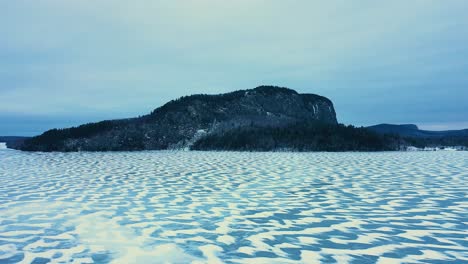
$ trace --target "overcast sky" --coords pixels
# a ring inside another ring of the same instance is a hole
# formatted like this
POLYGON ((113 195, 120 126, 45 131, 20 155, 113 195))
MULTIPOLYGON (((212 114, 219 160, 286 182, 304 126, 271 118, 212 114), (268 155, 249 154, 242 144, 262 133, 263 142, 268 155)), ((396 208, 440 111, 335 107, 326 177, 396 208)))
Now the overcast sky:
POLYGON ((414 123, 425 129, 449 129, 468 128, 468 1, 464 0, 409 0, 376 1, 248 0, 225 1, 203 0, 184 1, 122 0, 0 0, 0 135, 34 135, 54 127, 64 127, 103 119, 129 117, 145 114, 169 100, 185 95, 200 93, 219 93, 269 84, 288 87, 303 93, 315 93, 328 97, 334 102, 339 121, 346 124, 367 125, 382 123, 414 123))

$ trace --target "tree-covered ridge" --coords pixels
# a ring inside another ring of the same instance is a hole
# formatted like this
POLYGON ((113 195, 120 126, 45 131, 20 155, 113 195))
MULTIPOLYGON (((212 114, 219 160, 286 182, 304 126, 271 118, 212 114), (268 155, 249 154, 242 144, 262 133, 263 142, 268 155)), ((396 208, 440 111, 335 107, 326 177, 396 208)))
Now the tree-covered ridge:
POLYGON ((148 150, 183 148, 188 146, 200 137, 199 132, 202 131, 206 134, 221 133, 240 127, 251 125, 262 127, 276 127, 283 126, 296 122, 309 122, 318 121, 333 124, 337 123, 336 114, 332 102, 327 98, 312 94, 300 94, 288 88, 272 86, 260 86, 254 89, 234 91, 230 93, 214 95, 194 95, 182 97, 167 103, 147 115, 132 119, 110 120, 64 129, 53 129, 28 140, 18 148, 31 151, 79 151, 148 150))

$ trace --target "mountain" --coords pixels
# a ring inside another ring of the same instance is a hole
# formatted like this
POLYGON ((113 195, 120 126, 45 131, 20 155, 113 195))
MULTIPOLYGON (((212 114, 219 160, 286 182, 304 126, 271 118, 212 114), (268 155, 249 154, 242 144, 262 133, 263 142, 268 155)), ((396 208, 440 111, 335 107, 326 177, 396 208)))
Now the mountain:
POLYGON ((166 149, 177 149, 190 147, 199 140, 211 135, 223 135, 236 129, 253 127, 258 128, 282 128, 301 123, 316 123, 332 125, 337 125, 336 114, 332 102, 325 97, 313 94, 300 94, 293 90, 287 88, 272 86, 261 86, 257 88, 216 95, 196 95, 186 96, 169 102, 147 115, 135 118, 115 120, 108 120, 65 129, 52 129, 40 135, 24 141, 22 145, 15 148, 30 151, 81 151, 153 150, 166 149))

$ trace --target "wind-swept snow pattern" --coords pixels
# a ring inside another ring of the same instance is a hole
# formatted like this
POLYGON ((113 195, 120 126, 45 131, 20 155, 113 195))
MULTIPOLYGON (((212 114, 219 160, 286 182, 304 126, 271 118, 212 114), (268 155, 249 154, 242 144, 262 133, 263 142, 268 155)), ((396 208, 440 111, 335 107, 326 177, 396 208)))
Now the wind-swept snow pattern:
POLYGON ((336 263, 468 263, 468 152, 316 153, 239 153, 207 152, 126 152, 104 153, 27 153, 15 151, 0 151, 0 263, 336 263))

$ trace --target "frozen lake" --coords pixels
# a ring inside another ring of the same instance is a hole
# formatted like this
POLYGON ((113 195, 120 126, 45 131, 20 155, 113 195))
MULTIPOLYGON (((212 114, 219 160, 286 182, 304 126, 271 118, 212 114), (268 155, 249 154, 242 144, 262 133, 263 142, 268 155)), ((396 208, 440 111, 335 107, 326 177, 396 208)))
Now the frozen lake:
POLYGON ((184 263, 468 263, 468 152, 321 153, 231 153, 197 152, 41 153, 26 153, 10 150, 0 150, 0 263, 184 263))

